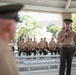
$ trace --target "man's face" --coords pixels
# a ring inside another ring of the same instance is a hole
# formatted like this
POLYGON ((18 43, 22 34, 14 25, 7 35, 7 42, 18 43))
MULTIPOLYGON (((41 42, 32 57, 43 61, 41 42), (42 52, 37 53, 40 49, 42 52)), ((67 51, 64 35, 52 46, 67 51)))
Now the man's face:
POLYGON ((1 29, 1 30, 4 34, 5 36, 5 34, 8 35, 10 41, 11 40, 13 39, 15 35, 16 25, 16 21, 12 19, 0 19, 1 29))
POLYGON ((66 24, 66 29, 70 29, 70 24, 66 24))
POLYGON ((32 39, 30 39, 30 42, 32 42, 32 39))
POLYGON ((13 39, 15 35, 16 29, 16 23, 17 25, 16 21, 12 20, 9 27, 9 32, 10 30, 9 35, 10 39, 13 39))
POLYGON ((43 38, 41 38, 41 41, 43 41, 43 38))
POLYGON ((46 38, 44 38, 44 41, 46 41, 46 38))
POLYGON ((24 42, 24 39, 22 39, 22 42, 24 42))
POLYGON ((36 38, 34 38, 34 41, 36 41, 36 38))
POLYGON ((52 40, 53 42, 53 37, 52 40))

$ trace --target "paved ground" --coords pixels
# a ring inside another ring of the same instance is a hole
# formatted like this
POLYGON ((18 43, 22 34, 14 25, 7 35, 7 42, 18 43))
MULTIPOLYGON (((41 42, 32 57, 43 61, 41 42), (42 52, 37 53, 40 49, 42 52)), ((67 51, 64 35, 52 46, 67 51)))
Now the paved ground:
MULTIPOLYGON (((35 72, 37 71, 31 72, 20 72, 19 75, 59 75, 59 70, 53 70, 49 71, 45 70, 43 71, 39 71, 35 72)), ((76 75, 76 68, 73 68, 72 71, 71 75, 76 75)))
MULTIPOLYGON (((28 65, 24 65, 27 67, 23 67, 27 70, 25 71, 26 70, 22 71, 21 72, 20 70, 19 75, 59 75, 58 72, 59 74, 59 70, 54 68, 55 69, 51 69, 49 70, 45 68, 47 67, 42 67, 43 65, 46 66, 48 64, 36 64, 35 67, 36 65, 35 69, 34 66, 35 65, 30 65, 33 66, 33 71, 29 71, 28 73, 27 69, 28 70, 27 66, 28 68, 28 65), (40 67, 39 68, 39 66, 40 66, 40 67), (42 70, 42 68, 43 68, 43 69, 42 70), (39 70, 36 70, 37 69, 39 70)), ((40 59, 35 60, 37 59, 23 59, 23 61, 27 61, 26 62, 28 61, 30 62, 37 61, 45 61, 45 59, 43 58, 38 58, 40 59)), ((70 75, 76 75, 76 64, 74 66, 73 64, 72 74, 70 75)), ((56 61, 57 59, 58 62, 60 58, 47 58, 46 61, 49 60, 54 61, 52 62, 56 61), (56 59, 56 60, 55 60, 55 59, 56 59)), ((76 60, 74 61, 76 62, 76 60)), ((50 55, 50 54, 49 53, 49 55, 50 55)), ((76 59, 76 58, 75 57, 75 59, 76 59)))

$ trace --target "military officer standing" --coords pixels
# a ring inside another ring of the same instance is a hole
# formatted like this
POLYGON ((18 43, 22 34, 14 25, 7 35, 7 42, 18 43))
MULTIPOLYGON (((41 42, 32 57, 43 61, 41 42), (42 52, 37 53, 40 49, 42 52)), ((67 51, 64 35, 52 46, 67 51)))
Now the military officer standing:
POLYGON ((0 75, 19 75, 18 70, 15 59, 14 58, 12 50, 9 49, 12 49, 8 47, 8 44, 10 41, 11 40, 14 38, 16 27, 16 25, 19 20, 18 15, 18 11, 24 6, 21 4, 12 4, 10 5, 0 6, 0 75))
POLYGON ((71 67, 73 56, 74 51, 76 44, 76 34, 71 28, 70 30, 71 26, 71 25, 73 21, 70 19, 65 19, 63 20, 65 24, 65 29, 60 31, 57 36, 57 42, 60 43, 61 43, 60 57, 60 66, 59 75, 64 75, 65 73, 65 65, 67 67, 66 70, 66 75, 70 75, 71 73, 71 67))

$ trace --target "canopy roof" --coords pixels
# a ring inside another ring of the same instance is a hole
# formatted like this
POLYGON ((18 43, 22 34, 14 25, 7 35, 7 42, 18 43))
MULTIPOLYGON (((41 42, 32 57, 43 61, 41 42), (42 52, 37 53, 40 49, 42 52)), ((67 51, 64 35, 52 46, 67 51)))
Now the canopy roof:
POLYGON ((41 11, 54 12, 76 12, 76 0, 0 0, 0 5, 2 5, 10 3, 22 3, 26 6, 22 9, 24 10, 33 11, 41 11))

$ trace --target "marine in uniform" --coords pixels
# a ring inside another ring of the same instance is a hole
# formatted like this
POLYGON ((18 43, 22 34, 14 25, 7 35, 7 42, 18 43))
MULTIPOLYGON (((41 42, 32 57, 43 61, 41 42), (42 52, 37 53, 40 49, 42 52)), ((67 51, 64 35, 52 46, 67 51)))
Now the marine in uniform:
POLYGON ((46 49, 45 51, 46 46, 45 41, 44 43, 43 39, 42 37, 39 43, 38 44, 40 56, 43 52, 43 55, 46 55, 47 53, 46 49))
POLYGON ((31 37, 27 43, 27 45, 28 55, 31 55, 32 50, 33 46, 32 38, 31 37))
POLYGON ((70 30, 71 26, 71 25, 73 21, 70 19, 65 19, 63 20, 65 24, 65 29, 58 32, 57 38, 57 42, 60 43, 61 43, 60 57, 60 66, 59 75, 64 75, 65 73, 65 65, 66 67, 66 75, 70 75, 71 73, 71 66, 73 57, 74 51, 76 44, 76 34, 71 28, 70 30))
POLYGON ((32 54, 33 52, 35 56, 36 54, 36 49, 35 48, 36 44, 33 43, 32 38, 30 38, 29 46, 32 54))
POLYGON ((49 43, 49 49, 51 53, 52 56, 54 52, 56 54, 57 53, 56 48, 56 44, 54 40, 53 39, 52 37, 51 40, 49 43))
POLYGON ((0 75, 19 75, 19 73, 17 65, 15 59, 13 55, 13 53, 11 49, 12 48, 9 48, 8 44, 10 41, 11 40, 14 38, 16 28, 16 24, 19 20, 18 15, 18 11, 24 6, 21 4, 12 4, 10 5, 0 6, 0 75))
POLYGON ((21 53, 25 51, 25 47, 24 44, 25 46, 24 40, 23 38, 19 44, 19 56, 21 56, 21 53))
POLYGON ((27 44, 25 41, 23 45, 24 47, 25 56, 26 55, 28 55, 27 44))
POLYGON ((17 42, 18 51, 19 53, 19 45, 21 41, 21 38, 19 38, 17 42))
POLYGON ((44 41, 46 45, 45 48, 47 51, 49 50, 48 43, 46 40, 45 36, 44 39, 44 41))
POLYGON ((33 43, 34 54, 35 56, 38 50, 38 44, 36 40, 36 39, 35 37, 33 43))

